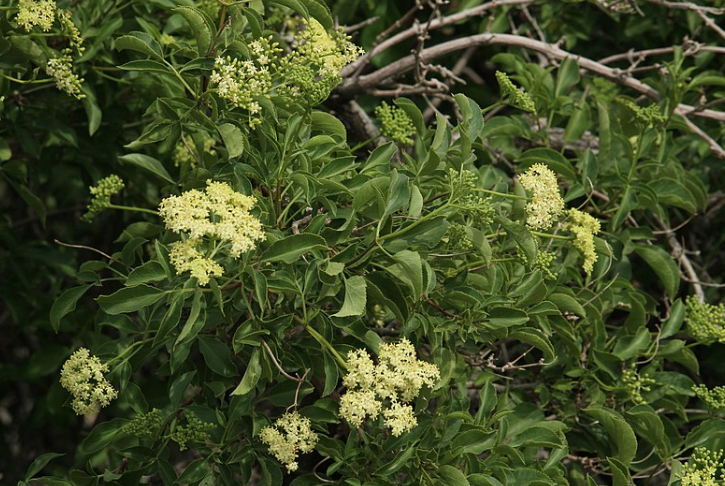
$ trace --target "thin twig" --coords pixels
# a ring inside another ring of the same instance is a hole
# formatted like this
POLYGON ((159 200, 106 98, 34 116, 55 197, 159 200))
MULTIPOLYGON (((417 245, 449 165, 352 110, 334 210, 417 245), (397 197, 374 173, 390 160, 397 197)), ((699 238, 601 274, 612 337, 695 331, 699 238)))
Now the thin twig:
POLYGON ((110 260, 120 264, 126 268, 130 268, 120 260, 103 252, 103 251, 97 249, 89 246, 81 245, 70 244, 62 242, 54 238, 54 242, 59 245, 72 248, 89 250, 97 253, 101 255, 110 260))

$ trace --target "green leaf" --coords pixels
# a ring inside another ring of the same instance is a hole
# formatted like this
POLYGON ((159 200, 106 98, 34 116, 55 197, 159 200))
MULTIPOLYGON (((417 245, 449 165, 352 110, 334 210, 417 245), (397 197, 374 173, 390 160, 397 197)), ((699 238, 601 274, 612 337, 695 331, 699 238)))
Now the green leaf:
POLYGON ((87 115, 88 123, 88 130, 89 136, 93 136, 100 127, 102 119, 102 112, 97 102, 95 94, 91 88, 84 84, 81 89, 85 97, 81 100, 87 115))
POLYGON ((190 25, 196 41, 198 54, 201 56, 207 54, 211 46, 216 30, 211 19, 205 13, 198 9, 191 7, 184 6, 173 9, 173 12, 181 15, 190 25))
POLYGON ((148 59, 143 60, 133 60, 117 67, 120 69, 130 71, 157 72, 167 74, 173 74, 173 70, 168 66, 160 62, 148 59))
POLYGON ((125 285, 129 287, 132 287, 143 283, 152 282, 163 280, 167 278, 167 273, 165 268, 158 261, 149 261, 136 268, 131 272, 126 280, 125 285))
POLYGON ((503 227, 507 234, 513 238, 522 250, 528 262, 527 266, 531 267, 536 260, 537 256, 537 247, 532 235, 523 226, 508 219, 502 216, 497 216, 496 221, 503 227))
POLYGON ((571 163, 560 153, 554 150, 547 148, 535 148, 524 152, 519 158, 517 162, 526 168, 536 163, 542 163, 558 174, 570 181, 576 181, 578 178, 571 163))
POLYGON ((673 299, 680 287, 680 276, 678 266, 667 252, 661 248, 656 246, 637 246, 634 251, 639 256, 644 260, 657 275, 660 279, 669 297, 673 299))
POLYGON ((464 474, 457 468, 447 465, 440 466, 437 473, 438 477, 435 484, 442 486, 471 486, 464 474))
POLYGON ((365 314, 366 298, 366 282, 364 277, 360 276, 354 276, 344 280, 345 288, 345 295, 342 307, 338 312, 331 315, 334 317, 342 317, 359 316, 365 314))
POLYGON ((260 348, 256 348, 253 352, 245 373, 241 381, 235 390, 230 394, 235 395, 244 395, 253 390, 261 377, 262 369, 260 362, 260 348))
POLYGON ((163 52, 159 43, 150 35, 144 32, 137 31, 133 31, 126 35, 116 38, 114 44, 116 50, 131 50, 143 53, 158 59, 163 59, 163 52))
POLYGON ((576 299, 568 294, 555 292, 549 295, 546 299, 553 303, 563 312, 568 312, 583 318, 586 318, 586 311, 576 299))
POLYGON ((422 261, 419 253, 408 250, 403 250, 392 256, 396 264, 387 268, 388 272, 407 284, 408 284, 413 292, 413 297, 416 302, 423 294, 423 272, 422 261))
POLYGON ((205 323, 205 317, 200 318, 205 302, 203 298, 203 294, 200 288, 196 288, 194 295, 194 298, 188 318, 177 338, 174 344, 174 348, 175 348, 189 342, 195 338, 205 323))
POLYGON ((122 428, 130 421, 126 419, 117 418, 109 421, 102 422, 95 426, 88 436, 81 442, 80 449, 83 454, 91 454, 104 449, 110 445, 122 428))
POLYGON ((329 7, 321 0, 302 0, 308 10, 310 15, 314 18, 328 31, 334 29, 334 22, 329 7))
POLYGON ((129 163, 151 173, 172 184, 176 183, 175 182, 159 160, 146 155, 140 154, 128 154, 117 158, 122 162, 129 163))
POLYGON ((685 316, 685 306, 681 299, 677 299, 670 309, 670 314, 667 320, 663 323, 660 339, 666 339, 676 334, 682 326, 685 316))
POLYGON ((313 129, 336 138, 339 142, 345 142, 347 139, 347 133, 344 125, 338 118, 328 113, 317 110, 313 110, 311 115, 312 125, 313 129))
POLYGON ((524 328, 520 328, 510 334, 510 338, 516 339, 520 341, 535 347, 542 351, 544 355, 544 359, 548 362, 552 362, 556 358, 555 353, 555 349, 553 345, 546 335, 538 329, 526 327, 524 328))
POLYGON ((417 448, 411 445, 402 453, 398 453, 393 460, 379 468, 373 475, 387 479, 388 479, 407 464, 417 449, 417 448))
POLYGON ((245 137, 238 127, 230 123, 226 123, 218 126, 218 130, 227 149, 228 153, 230 159, 236 158, 240 156, 244 153, 245 143, 245 137))
POLYGON ((24 478, 25 481, 28 481, 35 476, 52 460, 56 458, 64 456, 66 454, 58 453, 45 453, 36 458, 33 462, 28 469, 24 478))
POLYGON ((269 0, 269 3, 274 4, 280 5, 291 9, 302 15, 305 19, 309 18, 309 12, 307 8, 303 5, 301 1, 297 0, 269 0))
POLYGON ((635 336, 626 336, 620 337, 617 341, 612 353, 624 361, 638 356, 641 352, 646 350, 649 346, 651 341, 651 335, 649 331, 646 327, 639 327, 635 336))
POLYGON ((581 411, 598 421, 607 433, 611 442, 614 446, 614 457, 626 464, 630 464, 636 455, 637 449, 637 442, 636 437, 631 427, 621 415, 613 410, 608 409, 601 407, 590 407, 581 411))
POLYGON ((62 318, 75 310, 78 301, 93 285, 84 285, 86 286, 73 287, 63 292, 54 303, 50 311, 50 322, 55 332, 58 332, 60 324, 62 318))
POLYGON ((166 292, 157 288, 142 284, 134 287, 124 288, 110 295, 104 295, 100 296, 96 299, 103 311, 111 315, 134 312, 149 306, 157 302, 165 296, 166 292))
POLYGON ((567 57, 562 61, 557 74, 557 79, 554 94, 555 97, 564 96, 568 93, 569 89, 575 85, 580 81, 579 67, 575 58, 567 57))
POLYGON ((264 26, 264 21, 260 14, 251 8, 243 8, 242 11, 243 14, 246 18, 252 32, 253 38, 258 39, 263 36, 264 26))
POLYGON ((312 234, 305 234, 303 233, 286 237, 273 243, 264 253, 260 259, 261 262, 276 262, 280 261, 290 264, 296 262, 303 254, 316 249, 327 249, 326 241, 320 236, 312 234))
POLYGON ((199 348, 208 367, 214 372, 222 376, 230 378, 237 376, 237 371, 231 360, 231 354, 227 345, 212 337, 201 336, 199 340, 199 348))
POLYGON ((521 325, 527 323, 529 320, 529 315, 524 311, 519 309, 504 307, 494 307, 489 310, 489 316, 487 323, 494 328, 506 328, 521 325))

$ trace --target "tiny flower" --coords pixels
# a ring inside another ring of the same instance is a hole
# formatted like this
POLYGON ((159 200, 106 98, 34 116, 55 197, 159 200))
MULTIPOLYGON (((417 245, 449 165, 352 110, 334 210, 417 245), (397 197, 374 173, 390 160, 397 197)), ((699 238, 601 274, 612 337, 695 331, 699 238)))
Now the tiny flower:
POLYGON ((235 259, 243 253, 254 249, 257 241, 265 240, 261 222, 250 213, 256 202, 256 198, 235 192, 227 183, 208 181, 204 192, 194 189, 185 192, 179 196, 171 196, 162 200, 158 210, 168 230, 185 235, 186 239, 173 245, 170 255, 172 262, 179 273, 190 271, 199 281, 199 285, 207 285, 210 276, 217 276, 223 273, 222 267, 212 259, 212 255, 222 250, 235 259), (215 240, 223 244, 208 254, 201 249, 205 240, 215 240))
POLYGON ((526 223, 529 227, 536 230, 542 230, 550 228, 562 213, 565 205, 560 193, 555 173, 549 169, 546 165, 538 163, 531 166, 524 174, 520 176, 519 180, 524 189, 532 193, 532 200, 526 205, 527 217, 526 223))
POLYGON ((393 402, 383 413, 386 426, 390 428, 393 436, 397 437, 413 429, 417 424, 417 420, 414 414, 412 406, 408 405, 404 405, 398 402, 393 402))
POLYGON ((397 436, 413 428, 417 423, 410 404, 417 396, 424 385, 432 387, 439 378, 439 370, 435 365, 417 359, 413 345, 405 338, 397 343, 381 343, 377 366, 374 364, 365 350, 354 350, 349 353, 347 362, 348 372, 342 382, 348 389, 340 400, 340 416, 355 427, 360 426, 366 418, 376 419, 382 411, 386 426, 391 428, 391 433, 397 436))
POLYGON ((54 78, 56 83, 56 87, 61 91, 80 100, 86 96, 81 91, 81 84, 85 80, 73 72, 72 63, 72 59, 66 51, 61 57, 50 59, 47 64, 46 69, 46 73, 54 78))
POLYGON ((573 244, 582 255, 584 259, 582 266, 587 275, 591 275, 594 264, 598 258, 595 252, 594 239, 594 235, 598 234, 600 230, 600 225, 599 221, 590 215, 575 209, 569 209, 568 214, 568 220, 565 226, 567 230, 574 234, 575 238, 573 244))
POLYGON ((106 406, 117 397, 117 392, 105 378, 103 374, 109 371, 107 364, 102 364, 98 357, 90 355, 88 350, 80 347, 65 363, 61 371, 61 385, 73 395, 72 407, 78 415, 89 415, 97 412, 101 408, 106 406))
POLYGON ((682 465, 682 471, 680 475, 681 486, 718 486, 722 484, 723 475, 722 471, 725 466, 723 459, 723 450, 710 451, 702 447, 697 447, 687 463, 682 465))
POLYGON ((312 452, 318 439, 317 434, 312 430, 310 419, 302 416, 295 411, 286 414, 279 418, 273 426, 267 426, 262 429, 259 435, 262 442, 269 447, 269 452, 287 467, 288 472, 292 472, 298 469, 297 458, 299 454, 312 452))
POLYGON ((56 10, 56 4, 54 0, 20 0, 18 6, 18 13, 15 21, 28 32, 32 31, 33 27, 37 26, 46 32, 51 30, 55 16, 56 10))

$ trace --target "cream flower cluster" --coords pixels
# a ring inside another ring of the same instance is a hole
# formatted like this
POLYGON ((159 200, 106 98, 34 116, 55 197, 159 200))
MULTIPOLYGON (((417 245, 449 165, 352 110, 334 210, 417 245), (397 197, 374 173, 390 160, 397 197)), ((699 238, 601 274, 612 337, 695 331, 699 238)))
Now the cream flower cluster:
POLYGON ((46 73, 54 78, 56 83, 56 87, 61 91, 80 100, 86 96, 81 91, 81 84, 85 80, 73 72, 73 60, 66 49, 61 56, 49 60, 46 67, 46 73))
POLYGON ((73 395, 72 407, 78 415, 89 415, 95 413, 102 407, 106 406, 117 397, 117 392, 105 378, 104 373, 109 371, 108 366, 100 361, 98 357, 90 355, 89 351, 84 348, 80 348, 66 361, 61 370, 61 385, 73 395))
POLYGON ((256 63, 252 60, 241 60, 228 57, 224 58, 218 57, 215 62, 214 70, 210 78, 211 82, 217 85, 217 91, 220 97, 230 102, 236 107, 242 108, 253 114, 258 114, 262 108, 256 98, 267 96, 272 86, 272 78, 268 68, 260 63, 256 63))
POLYGON ((721 486, 725 480, 725 473, 721 472, 725 465, 723 458, 723 450, 711 451, 700 447, 696 448, 688 463, 682 465, 682 471, 680 475, 681 486, 721 486), (721 471, 719 475, 717 471, 721 471))
POLYGON ((381 343, 377 366, 363 348, 349 352, 347 362, 348 372, 343 379, 343 383, 347 388, 347 392, 340 399, 340 416, 354 426, 360 426, 367 417, 375 419, 382 412, 385 425, 391 429, 391 434, 397 437, 410 430, 418 424, 410 403, 416 398, 424 385, 432 387, 440 376, 437 366, 417 359, 413 345, 405 337, 400 343, 381 343))
POLYGON ((568 220, 565 226, 567 230, 574 234, 575 238, 573 243, 584 259, 582 266, 587 275, 591 275, 594 264, 598 258, 595 252, 594 235, 598 234, 600 230, 600 222, 595 218, 588 214, 573 208, 568 210, 568 220))
POLYGON ((53 0, 20 0, 18 6, 18 13, 15 21, 28 32, 31 32, 36 25, 42 30, 47 32, 51 29, 54 21, 56 10, 56 2, 53 0))
POLYGON ((286 414, 279 418, 273 426, 265 426, 260 433, 260 440, 269 447, 269 452, 277 458, 287 469, 289 473, 298 469, 297 458, 299 454, 312 452, 318 439, 317 434, 312 431, 310 420, 295 411, 286 414))
POLYGON ((559 192, 556 174, 543 164, 539 163, 533 165, 523 174, 518 178, 523 188, 532 193, 532 200, 526 205, 527 217, 527 225, 531 228, 537 230, 544 230, 550 228, 557 220, 564 210, 564 201, 559 192))
POLYGON ((185 236, 185 240, 173 244, 170 254, 171 261, 179 273, 190 271, 198 280, 200 285, 206 285, 212 275, 222 275, 223 268, 211 258, 223 248, 231 258, 238 258, 241 253, 255 249, 255 242, 265 240, 262 223, 249 212, 256 203, 256 198, 235 192, 227 183, 208 181, 205 191, 191 190, 177 196, 173 196, 163 199, 159 207, 159 212, 168 229, 185 236), (214 244, 210 256, 201 249, 205 241, 214 244))

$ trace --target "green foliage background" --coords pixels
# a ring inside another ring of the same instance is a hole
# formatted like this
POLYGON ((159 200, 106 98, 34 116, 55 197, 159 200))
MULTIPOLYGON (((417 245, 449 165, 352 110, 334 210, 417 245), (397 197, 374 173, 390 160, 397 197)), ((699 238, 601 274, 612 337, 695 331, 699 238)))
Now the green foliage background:
MULTIPOLYGON (((345 0, 254 0, 224 7, 213 1, 133 0, 57 1, 71 11, 87 48, 74 62, 86 97, 78 101, 43 81, 45 67, 68 43, 61 35, 26 34, 14 21, 18 1, 0 0, 0 93, 5 96, 0 115, 0 329, 0 483, 49 484, 385 484, 510 485, 679 484, 679 470, 695 447, 722 449, 725 421, 695 396, 693 384, 720 385, 722 343, 693 338, 684 301, 694 290, 680 254, 684 251, 711 303, 720 302, 723 266, 723 162, 675 109, 680 103, 717 109, 725 94, 722 53, 701 48, 723 46, 723 40, 694 9, 669 8, 658 2, 526 2, 502 6, 430 33, 426 47, 482 33, 502 33, 550 43, 594 61, 631 50, 675 47, 631 70, 627 56, 612 64, 658 91, 658 101, 592 74, 571 58, 554 63, 530 50, 502 45, 480 46, 456 76, 464 79, 431 111, 434 96, 393 84, 356 89, 354 74, 343 71, 342 86, 323 103, 274 95, 264 102, 260 125, 250 129, 247 113, 222 100, 209 83, 216 55, 248 56, 250 41, 269 34, 286 47, 301 18, 314 17, 331 32, 334 24, 354 26, 353 41, 370 51, 386 28, 397 29, 481 6, 484 1, 421 2, 345 0), (169 264, 168 248, 177 237, 153 214, 108 209, 91 223, 80 223, 89 199, 88 187, 109 174, 119 174, 127 186, 113 203, 154 211, 161 199, 218 180, 258 199, 256 214, 264 224, 268 239, 239 260, 225 262, 225 275, 204 288, 169 264), (395 439, 374 420, 356 431, 337 416, 346 352, 361 347, 375 354, 381 342, 405 337, 415 344, 420 358, 438 365, 442 380, 416 400, 418 427, 395 439), (525 191, 515 177, 537 162, 556 171, 565 202, 601 220, 594 271, 588 277, 564 227, 552 238, 526 227, 525 191), (62 363, 80 346, 113 364, 109 377, 120 397, 95 417, 77 418, 58 379, 62 363), (321 437, 315 452, 300 457, 300 471, 288 475, 255 435, 296 401, 321 437), (383 100, 402 109, 413 120, 412 146, 370 135, 351 101, 372 117, 383 100), (535 101, 535 115, 502 101, 495 72, 503 71, 535 101), (182 450, 169 438, 193 413, 214 427, 182 450), (161 409, 164 431, 148 439, 127 431, 134 416, 161 409), (199 159, 194 166, 173 164, 182 135, 199 159), (467 195, 482 196, 497 193, 473 210, 465 204, 467 195), (473 187, 457 182, 450 172, 476 174, 473 187), (546 250, 556 255, 551 265, 537 265, 537 255, 546 250), (280 373, 272 355, 290 375, 306 376, 300 386, 280 373), (492 218, 473 217, 485 206, 492 218)), ((363 77, 410 55, 419 41, 413 37, 374 56, 363 77)), ((723 139, 723 122, 693 115, 688 118, 716 144, 723 139)), ((426 86, 419 69, 397 78, 406 85, 426 86)), ((453 70, 460 52, 429 61, 453 70)), ((452 82, 446 71, 432 69, 424 75, 452 82)))

